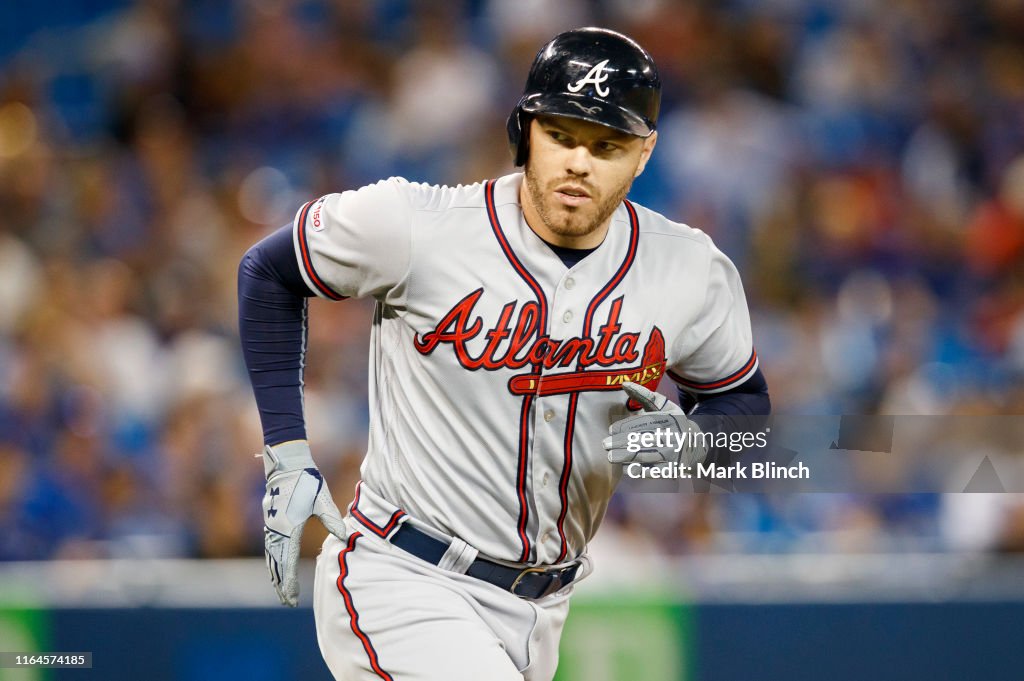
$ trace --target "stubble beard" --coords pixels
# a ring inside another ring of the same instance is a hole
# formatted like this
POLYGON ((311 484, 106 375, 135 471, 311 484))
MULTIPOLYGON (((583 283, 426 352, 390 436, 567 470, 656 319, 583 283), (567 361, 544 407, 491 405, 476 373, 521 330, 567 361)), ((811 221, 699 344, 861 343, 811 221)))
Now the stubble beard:
POLYGON ((591 210, 561 206, 549 207, 548 202, 553 202, 552 193, 553 189, 567 180, 551 181, 549 190, 545 190, 528 162, 525 169, 525 179, 527 190, 538 214, 546 227, 554 234, 564 237, 578 238, 590 234, 605 224, 629 192, 632 184, 632 180, 619 187, 606 199, 593 206, 591 210), (595 216, 588 220, 588 215, 595 216))

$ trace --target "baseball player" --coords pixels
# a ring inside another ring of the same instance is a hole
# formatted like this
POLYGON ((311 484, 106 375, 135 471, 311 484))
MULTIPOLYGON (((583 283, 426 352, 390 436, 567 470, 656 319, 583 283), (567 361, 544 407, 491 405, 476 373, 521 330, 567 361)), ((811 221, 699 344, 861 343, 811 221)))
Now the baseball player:
POLYGON ((333 675, 342 679, 542 680, 556 672, 558 644, 574 585, 591 570, 586 546, 597 530, 626 462, 699 461, 709 453, 699 447, 629 447, 629 435, 667 428, 682 434, 737 415, 769 413, 769 399, 752 342, 747 306, 739 274, 705 234, 625 200, 655 148, 661 85, 651 56, 629 37, 605 29, 583 28, 560 34, 539 51, 507 126, 514 161, 526 171, 467 186, 430 186, 395 178, 313 200, 298 209, 294 222, 250 248, 239 269, 240 334, 264 430, 266 558, 282 603, 297 603, 296 563, 301 532, 309 516, 317 515, 330 532, 317 562, 313 600, 319 647, 333 675), (371 296, 377 301, 371 330, 369 447, 353 501, 343 516, 336 507, 311 455, 303 418, 302 381, 309 295, 335 300, 371 296), (666 372, 679 385, 682 409, 654 391, 666 372))

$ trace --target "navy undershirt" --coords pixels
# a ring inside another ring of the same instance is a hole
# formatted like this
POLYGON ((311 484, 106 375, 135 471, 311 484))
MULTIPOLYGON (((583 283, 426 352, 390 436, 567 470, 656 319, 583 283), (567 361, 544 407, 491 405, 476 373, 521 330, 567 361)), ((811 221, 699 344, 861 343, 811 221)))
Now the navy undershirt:
MULTIPOLYGON (((239 330, 244 357, 253 388, 262 423, 265 443, 273 445, 290 440, 306 438, 302 394, 302 370, 306 348, 307 298, 315 295, 302 278, 292 242, 292 229, 290 225, 281 228, 250 248, 240 263, 238 279, 239 330)), ((769 415, 771 406, 764 377, 759 368, 752 376, 735 388, 710 396, 698 396, 679 390, 680 403, 703 429, 727 430, 747 415, 769 415)), ((569 269, 596 249, 571 249, 548 244, 569 269)))
POLYGON ((570 248, 556 245, 550 243, 545 240, 545 242, 551 249, 561 260, 567 269, 570 269, 580 262, 585 257, 597 249, 596 247, 585 249, 570 248))

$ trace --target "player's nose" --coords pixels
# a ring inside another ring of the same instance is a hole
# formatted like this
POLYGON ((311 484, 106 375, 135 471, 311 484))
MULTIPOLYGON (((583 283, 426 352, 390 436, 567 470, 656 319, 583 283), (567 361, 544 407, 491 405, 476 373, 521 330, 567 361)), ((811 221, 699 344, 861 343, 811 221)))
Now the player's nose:
POLYGON ((566 170, 575 175, 587 175, 592 168, 592 163, 593 159, 589 149, 586 145, 579 144, 569 150, 566 160, 566 170))

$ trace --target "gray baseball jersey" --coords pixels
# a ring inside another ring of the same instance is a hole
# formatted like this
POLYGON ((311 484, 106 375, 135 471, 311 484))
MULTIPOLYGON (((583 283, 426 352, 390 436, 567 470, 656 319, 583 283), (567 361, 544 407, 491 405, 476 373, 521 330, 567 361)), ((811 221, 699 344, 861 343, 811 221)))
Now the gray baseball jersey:
POLYGON ((610 424, 627 413, 621 382, 634 381, 655 388, 665 372, 692 393, 717 393, 741 383, 757 369, 745 297, 736 268, 705 234, 627 201, 616 209, 605 242, 570 269, 528 226, 519 205, 520 173, 485 183, 454 187, 432 186, 393 178, 357 190, 327 195, 302 207, 294 220, 294 242, 304 279, 320 296, 331 299, 372 296, 376 301, 372 330, 369 385, 370 433, 359 493, 374 500, 362 512, 376 533, 386 536, 406 514, 497 559, 538 564, 556 564, 581 554, 601 522, 622 468, 608 463, 601 442, 610 424))

